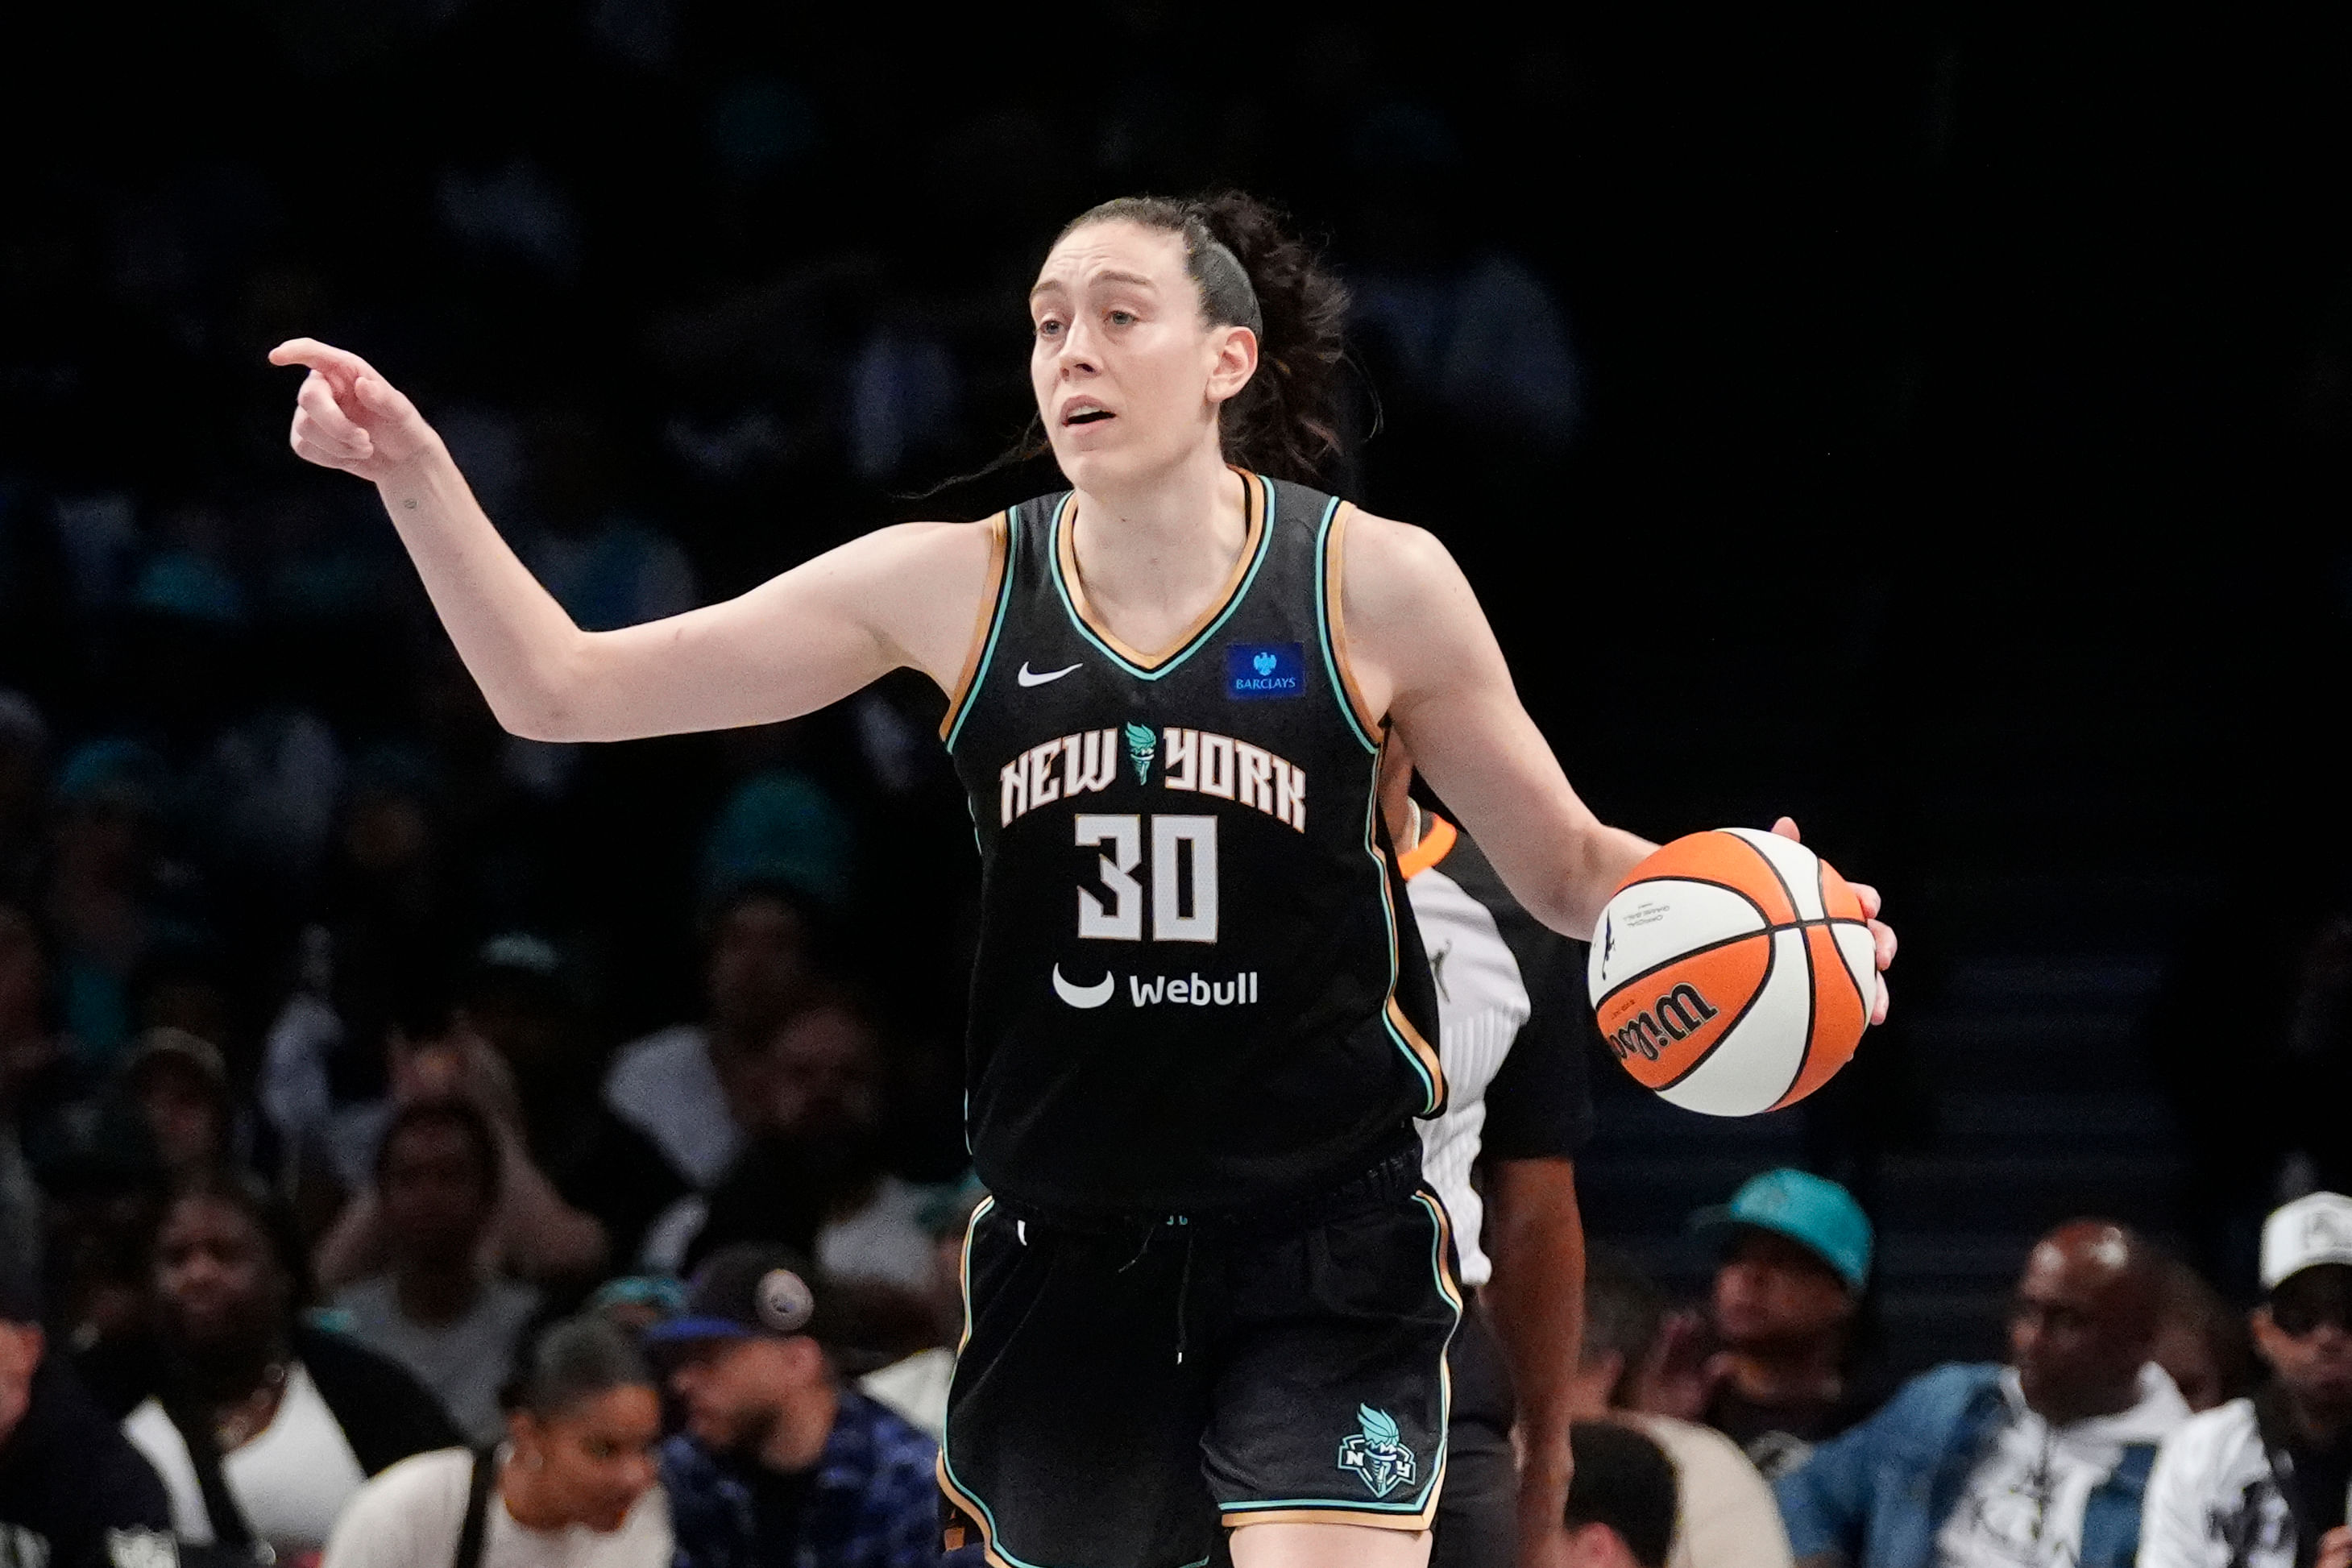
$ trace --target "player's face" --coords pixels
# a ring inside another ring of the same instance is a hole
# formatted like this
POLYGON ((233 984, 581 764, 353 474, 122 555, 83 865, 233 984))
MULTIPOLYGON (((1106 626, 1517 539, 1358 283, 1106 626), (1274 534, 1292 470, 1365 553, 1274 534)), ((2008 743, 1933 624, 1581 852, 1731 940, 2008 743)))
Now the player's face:
POLYGON ((1186 270, 1181 237, 1123 220, 1086 225, 1065 237, 1047 258, 1030 300, 1034 335, 1031 372, 1038 409, 1058 464, 1072 484, 1095 494, 1149 480, 1216 444, 1218 406, 1245 384, 1255 362, 1255 338, 1243 327, 1211 327, 1203 317, 1200 290, 1186 270))

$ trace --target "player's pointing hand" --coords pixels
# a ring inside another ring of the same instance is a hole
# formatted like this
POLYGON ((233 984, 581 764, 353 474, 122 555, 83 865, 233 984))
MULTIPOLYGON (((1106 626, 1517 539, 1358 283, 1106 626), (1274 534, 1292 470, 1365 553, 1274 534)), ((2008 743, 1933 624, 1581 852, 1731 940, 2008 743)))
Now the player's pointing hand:
POLYGON ((379 482, 436 439, 411 401, 390 385, 366 361, 352 353, 305 337, 281 343, 268 356, 273 364, 306 366, 310 372, 299 392, 289 441, 295 452, 308 461, 379 482))
MULTIPOLYGON (((1880 973, 1870 1021, 1874 1026, 1885 1023, 1890 1005, 1890 995, 1884 974, 1895 960, 1898 942, 1893 929, 1881 920, 1882 898, 1875 887, 1849 880, 1848 885, 1855 894, 1874 939, 1875 966, 1880 973)), ((1801 841, 1801 834, 1793 819, 1784 816, 1775 822, 1772 832, 1793 841, 1801 841)))

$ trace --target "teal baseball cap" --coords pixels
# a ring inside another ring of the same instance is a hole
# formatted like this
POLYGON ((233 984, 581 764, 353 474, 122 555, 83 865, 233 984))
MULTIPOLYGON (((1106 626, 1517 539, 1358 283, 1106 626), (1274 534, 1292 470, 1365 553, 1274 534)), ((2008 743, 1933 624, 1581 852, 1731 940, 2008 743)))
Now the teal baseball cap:
POLYGON ((1698 1210, 1690 1219, 1694 1230, 1742 1226, 1770 1231, 1794 1240, 1819 1255, 1852 1290, 1861 1291, 1868 1276, 1874 1247, 1873 1226, 1854 1199, 1842 1184, 1801 1170, 1782 1167, 1756 1175, 1739 1187, 1728 1204, 1698 1210))

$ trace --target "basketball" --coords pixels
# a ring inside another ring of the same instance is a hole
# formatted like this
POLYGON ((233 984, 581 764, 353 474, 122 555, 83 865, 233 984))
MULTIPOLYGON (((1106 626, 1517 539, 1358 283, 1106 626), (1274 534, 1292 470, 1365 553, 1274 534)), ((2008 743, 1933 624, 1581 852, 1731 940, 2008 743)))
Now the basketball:
POLYGON ((1832 868, 1795 840, 1748 828, 1694 833, 1662 847, 1637 865, 1611 898, 1595 930, 1588 964, 1589 992, 1612 1053, 1638 1081, 1677 1106, 1715 1116, 1745 1116, 1790 1105, 1816 1090, 1850 1059, 1867 1025, 1874 989, 1874 942, 1855 893, 1832 868))

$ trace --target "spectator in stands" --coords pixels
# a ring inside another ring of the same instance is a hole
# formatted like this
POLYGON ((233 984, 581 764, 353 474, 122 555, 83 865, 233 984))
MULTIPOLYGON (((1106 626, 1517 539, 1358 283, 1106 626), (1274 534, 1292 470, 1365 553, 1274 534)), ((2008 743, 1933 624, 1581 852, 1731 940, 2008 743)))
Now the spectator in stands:
POLYGON ((69 1364, 48 1352, 38 1291, 29 1271, 19 1266, 0 1267, 0 1562, 30 1568, 146 1568, 155 1558, 148 1543, 172 1530, 171 1507, 157 1476, 81 1385, 69 1364))
MULTIPOLYGON (((441 1021, 437 1037, 413 1041, 396 1035, 388 1047, 394 1105, 459 1097, 484 1113, 499 1136, 501 1184, 498 1215, 484 1241, 485 1266, 541 1283, 586 1283, 603 1268, 617 1246, 625 1266, 648 1223, 686 1189, 651 1143, 601 1104, 593 1078, 574 1049, 578 1019, 558 987, 554 951, 536 939, 514 936, 491 942, 465 1005, 441 1021)), ((336 1287, 380 1272, 386 1266, 379 1195, 371 1185, 339 1218, 319 1247, 319 1275, 336 1287)))
POLYGON ((220 1166, 228 1156, 234 1115, 226 1064, 219 1050, 206 1040, 178 1027, 163 1026, 147 1030, 123 1068, 121 1088, 148 1131, 157 1159, 167 1177, 174 1183, 190 1179, 220 1166))
POLYGON ((1574 1464, 1564 1513, 1569 1533, 1569 1562, 1576 1568, 1666 1568, 1678 1510, 1678 1486, 1674 1466, 1659 1446, 1641 1434, 1611 1421, 1579 1421, 1570 1427, 1570 1447, 1574 1464))
POLYGON ((307 1293, 302 1248, 285 1213, 250 1184, 218 1173, 181 1187, 167 1207, 153 1247, 152 1281, 161 1357, 159 1387, 125 1419, 124 1431, 161 1477, 170 1498, 174 1529, 184 1544, 269 1547, 280 1559, 322 1547, 337 1516, 368 1477, 415 1453, 452 1445, 458 1437, 434 1399, 398 1366, 345 1339, 307 1327, 298 1315, 307 1293))
POLYGON ((66 759, 56 783, 58 805, 43 899, 45 918, 56 934, 67 1031, 84 1060, 100 1070, 112 1065, 131 1031, 127 982, 152 939, 153 830, 163 764, 142 745, 119 739, 86 742, 66 759))
POLYGON ((636 1041, 618 1051, 605 1082, 604 1094, 614 1110, 653 1140, 683 1176, 705 1193, 717 1185, 740 1152, 749 1130, 762 1122, 770 1092, 769 1048, 779 1027, 822 994, 815 950, 815 906, 782 883, 751 883, 725 895, 709 919, 704 974, 705 1022, 678 1024, 636 1041))
POLYGON ((26 1154, 40 1150, 48 1130, 37 1124, 52 1119, 74 1095, 79 1073, 49 1023, 47 1011, 49 975, 46 945, 37 923, 21 906, 0 900, 0 1267, 36 1275, 44 1249, 45 1205, 26 1154))
POLYGON ((1779 1168, 1742 1184, 1728 1205, 1694 1215, 1695 1226, 1728 1231, 1727 1254, 1713 1281, 1712 1324, 1722 1348, 1705 1366, 1703 1420, 1736 1441, 1768 1478, 1778 1478, 1801 1465, 1812 1446, 1846 1429, 1868 1413, 1876 1401, 1853 1383, 1848 1363, 1852 1332, 1873 1259, 1873 1227, 1849 1193, 1837 1184, 1799 1170, 1779 1168))
POLYGON ((1666 1301, 1655 1287, 1619 1256, 1598 1247, 1587 1251, 1581 1359, 1573 1387, 1573 1415, 1580 1424, 1614 1419, 1638 1429, 1667 1453, 1679 1480, 1672 1568, 1790 1568, 1792 1556, 1771 1489, 1756 1468, 1726 1436, 1706 1426, 1674 1417, 1640 1413, 1643 1386, 1659 1347, 1666 1301))
POLYGON ((49 728, 37 705, 20 691, 0 689, 0 901, 16 902, 33 897, 37 889, 48 810, 48 776, 52 747, 49 728))
POLYGON ((710 1200, 709 1221, 695 1247, 698 1257, 735 1240, 802 1241, 800 1231, 813 1217, 814 1260, 838 1286, 887 1289, 905 1297, 919 1318, 934 1278, 934 1244, 920 1217, 932 1194, 885 1170, 881 1163, 885 1069, 881 1039, 864 1014, 835 1001, 803 1012, 780 1028, 772 1044, 772 1075, 762 1132, 710 1200))
POLYGON ((628 1334, 599 1318, 559 1321, 540 1337, 513 1390, 507 1443, 495 1449, 444 1449, 405 1459, 366 1484, 345 1510, 327 1545, 322 1568, 669 1568, 673 1551, 665 1499, 656 1483, 662 1407, 652 1375, 628 1334))
POLYGON ((2252 1386, 2255 1356, 2246 1320, 2231 1307, 2198 1272, 2176 1259, 2168 1258, 2165 1304, 2151 1357, 2171 1378, 2192 1411, 2201 1413, 2248 1394, 2252 1386))
POLYGON ((454 1423, 473 1443, 491 1443, 507 1426, 498 1397, 539 1300, 537 1291, 483 1268, 480 1245, 495 1215, 500 1180, 498 1140, 487 1119, 464 1100, 449 1100, 409 1105, 395 1116, 378 1147, 376 1180, 389 1272, 346 1288, 334 1298, 361 1342, 399 1363, 436 1396, 454 1423))
POLYGON ((2352 1529, 2347 1529, 2347 1489, 2352 1489, 2352 1197, 2316 1192, 2271 1214, 2262 1235, 2260 1266, 2266 1298, 2252 1315, 2255 1342, 2273 1381, 2251 1398, 2240 1398, 2195 1417, 2166 1442, 2150 1479, 2139 1563, 2145 1568, 2286 1568, 2352 1561, 2352 1529))
POLYGON ((567 1205, 596 1219, 604 1235, 602 1258, 577 1271, 584 1276, 632 1268, 651 1222, 689 1189, 652 1141, 611 1111, 601 1095, 602 1065, 587 1034, 584 1008, 561 952, 541 937, 511 932, 486 943, 457 1001, 460 1023, 492 1047, 511 1074, 519 1124, 530 1153, 567 1205))
POLYGON ((716 1253, 696 1272, 687 1313, 650 1331, 647 1340, 672 1367, 668 1382, 687 1410, 687 1430, 664 1445, 663 1470, 677 1545, 677 1568, 757 1568, 760 1564, 814 1562, 844 1568, 927 1568, 940 1559, 937 1445, 889 1411, 843 1384, 828 1351, 833 1310, 807 1263, 786 1249, 748 1243, 716 1253))
POLYGON ((2010 1325, 2011 1365, 1945 1365, 1911 1381, 1874 1416, 1825 1444, 1775 1488, 1793 1547, 1805 1568, 2129 1568, 2138 1546, 2143 1494, 2158 1444, 2190 1416, 2171 1380, 2149 1359, 2165 1284, 2158 1255, 2125 1227, 2088 1219, 2058 1227, 2032 1247, 2018 1286, 2010 1325))
POLYGON ((987 1194, 974 1173, 968 1173, 961 1184, 939 1190, 922 1216, 933 1241, 934 1273, 929 1295, 933 1342, 874 1371, 859 1380, 859 1389, 899 1415, 937 1441, 943 1434, 950 1381, 963 1325, 964 1310, 962 1268, 964 1244, 972 1213, 987 1194))

